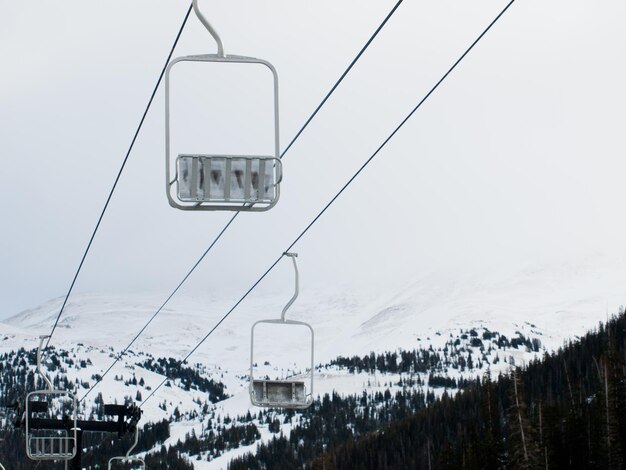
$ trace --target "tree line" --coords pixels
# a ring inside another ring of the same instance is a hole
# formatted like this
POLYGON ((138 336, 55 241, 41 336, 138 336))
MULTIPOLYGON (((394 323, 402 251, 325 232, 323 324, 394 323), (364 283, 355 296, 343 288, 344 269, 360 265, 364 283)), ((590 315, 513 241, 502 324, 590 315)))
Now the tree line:
MULTIPOLYGON (((316 404, 311 417, 292 429, 289 437, 281 435, 258 447, 257 451, 235 459, 229 465, 229 470, 304 468, 315 470, 346 469, 460 469, 464 470, 545 469, 623 469, 626 459, 626 317, 622 313, 576 341, 571 341, 557 351, 532 362, 525 369, 513 368, 508 373, 493 379, 488 372, 481 379, 468 382, 463 390, 453 396, 446 393, 426 406, 419 401, 411 403, 407 412, 388 422, 381 421, 372 429, 354 432, 364 413, 347 409, 341 397, 326 397, 324 405, 316 404)), ((392 400, 389 407, 401 406, 401 396, 400 401, 392 400)), ((376 407, 364 400, 362 404, 372 410, 376 407)))

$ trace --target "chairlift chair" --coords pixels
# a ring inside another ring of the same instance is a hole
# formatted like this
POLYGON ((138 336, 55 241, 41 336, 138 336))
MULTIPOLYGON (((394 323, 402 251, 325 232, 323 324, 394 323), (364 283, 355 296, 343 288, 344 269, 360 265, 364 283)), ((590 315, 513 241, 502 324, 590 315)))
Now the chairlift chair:
POLYGON ((252 405, 263 407, 273 407, 295 409, 303 409, 308 407, 312 404, 313 398, 314 372, 314 330, 310 325, 304 322, 285 319, 286 313, 298 296, 299 290, 299 276, 296 259, 297 253, 284 253, 292 259, 295 272, 295 293, 283 309, 280 319, 259 320, 253 324, 251 332, 250 379, 249 392, 252 405), (254 377, 254 349, 255 327, 260 324, 274 324, 288 326, 304 326, 310 331, 310 368, 306 378, 291 378, 278 380, 258 379, 254 377), (307 381, 309 385, 307 391, 307 381))
POLYGON ((44 340, 50 336, 41 336, 37 354, 37 371, 47 384, 48 389, 34 391, 27 394, 25 405, 25 422, 26 450, 28 458, 35 460, 70 460, 75 457, 77 450, 76 446, 77 440, 77 418, 78 402, 76 396, 72 393, 67 391, 54 389, 52 382, 41 369, 41 352, 44 340), (66 417, 73 424, 70 431, 60 430, 38 430, 35 422, 39 418, 35 415, 56 411, 49 406, 49 401, 54 399, 71 403, 71 417, 66 417))
POLYGON ((144 460, 139 457, 131 457, 130 454, 135 447, 137 446, 139 434, 139 429, 135 423, 135 437, 134 442, 130 449, 127 452, 125 456, 114 457, 109 459, 108 466, 108 470, 113 470, 115 462, 127 464, 131 465, 132 468, 138 468, 144 470, 146 469, 146 465, 144 460))
POLYGON ((217 42, 217 54, 190 55, 176 58, 167 67, 165 77, 166 163, 166 185, 168 201, 172 207, 183 210, 265 211, 273 207, 279 199, 282 176, 282 167, 279 155, 279 123, 278 78, 277 73, 273 65, 265 60, 249 57, 225 54, 222 42, 216 31, 201 13, 198 6, 198 0, 193 0, 193 8, 198 18, 217 42), (254 64, 266 66, 273 74, 274 138, 274 155, 247 155, 197 154, 193 153, 179 154, 174 162, 171 153, 170 124, 170 72, 175 65, 182 62, 254 64))

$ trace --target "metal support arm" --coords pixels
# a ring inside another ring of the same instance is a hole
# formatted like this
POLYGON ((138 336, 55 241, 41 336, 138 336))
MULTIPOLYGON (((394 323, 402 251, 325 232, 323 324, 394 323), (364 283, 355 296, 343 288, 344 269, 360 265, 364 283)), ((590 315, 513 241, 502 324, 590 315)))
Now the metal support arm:
POLYGON ((201 12, 198 5, 198 0, 193 0, 193 8, 196 15, 200 21, 205 27, 217 43, 217 55, 220 57, 225 57, 224 49, 222 41, 218 33, 217 32, 201 12))
POLYGON ((37 371, 39 375, 43 378, 47 385, 49 390, 53 390, 54 388, 52 383, 45 373, 41 369, 41 353, 44 341, 51 336, 48 335, 40 336, 40 342, 37 351, 37 371))
POLYGON ((296 259, 298 255, 295 253, 284 253, 284 255, 292 259, 295 272, 295 291, 293 296, 285 306, 282 311, 281 316, 281 321, 285 321, 286 312, 296 300, 299 294, 299 273, 296 259))

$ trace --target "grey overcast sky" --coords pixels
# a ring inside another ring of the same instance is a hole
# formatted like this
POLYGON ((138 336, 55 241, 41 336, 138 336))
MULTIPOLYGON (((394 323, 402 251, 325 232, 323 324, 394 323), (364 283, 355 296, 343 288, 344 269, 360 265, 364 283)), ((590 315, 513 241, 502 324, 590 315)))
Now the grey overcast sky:
MULTIPOLYGON (((519 0, 298 246, 304 282, 321 287, 393 285, 432 270, 455 271, 622 250, 626 221, 624 210, 626 95, 626 3, 621 0, 519 0)), ((0 186, 0 319, 65 294, 147 100, 189 3, 185 0, 86 1, 82 0, 21 2, 0 0, 0 146, 3 182, 0 186)), ((181 292, 202 291, 231 296, 242 293, 293 239, 503 7, 506 1, 405 0, 379 37, 285 159, 281 202, 266 214, 243 214, 181 292)), ((184 213, 168 207, 164 187, 164 105, 161 87, 76 286, 76 292, 168 291, 177 283, 230 217, 230 213, 184 213)), ((272 61, 280 75, 281 142, 284 147, 394 4, 388 0, 230 0, 201 2, 202 7, 223 38, 227 54, 251 55, 272 61)), ((181 80, 178 91, 179 138, 208 153, 244 140, 228 130, 241 119, 247 119, 251 139, 266 139, 267 117, 256 106, 265 104, 261 77, 202 71, 181 80), (242 97, 232 87, 247 80, 259 88, 258 100, 250 87, 242 97)), ((215 43, 193 15, 174 55, 215 52, 215 43)), ((268 289, 291 280, 287 262, 263 283, 268 289)))

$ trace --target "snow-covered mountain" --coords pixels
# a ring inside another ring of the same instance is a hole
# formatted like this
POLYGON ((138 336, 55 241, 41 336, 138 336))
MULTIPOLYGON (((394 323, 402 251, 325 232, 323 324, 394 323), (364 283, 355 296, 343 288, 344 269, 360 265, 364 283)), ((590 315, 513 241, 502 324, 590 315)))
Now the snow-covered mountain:
MULTIPOLYGON (((592 328, 626 302, 626 257, 595 256, 580 262, 568 262, 522 269, 515 272, 472 275, 429 274, 413 280, 395 292, 358 294, 345 292, 311 291, 303 287, 299 298, 287 315, 291 318, 308 322, 315 328, 315 363, 324 366, 338 357, 419 348, 440 350, 455 341, 461 341, 477 356, 483 355, 494 372, 506 370, 513 360, 517 364, 560 345, 592 328), (470 342, 469 331, 478 338, 489 338, 488 332, 495 332, 510 339, 520 337, 535 340, 540 351, 514 347, 504 351, 470 342)), ((196 352, 189 362, 200 374, 223 384, 229 398, 214 404, 207 401, 207 393, 195 389, 186 390, 176 384, 162 387, 143 407, 145 421, 170 419, 175 408, 183 416, 172 428, 171 443, 175 442, 193 429, 199 435, 205 427, 200 409, 205 405, 217 416, 238 416, 252 409, 247 394, 250 328, 255 320, 279 317, 281 309, 291 295, 290 286, 285 286, 285 291, 276 294, 250 295, 196 352)), ((157 309, 163 299, 156 295, 119 296, 100 294, 82 294, 71 298, 52 342, 56 349, 70 352, 71 357, 88 362, 66 370, 67 377, 77 383, 79 399, 157 309)), ((93 401, 99 391, 106 402, 149 394, 164 378, 158 371, 141 365, 154 358, 180 359, 187 354, 237 300, 207 295, 173 299, 90 396, 93 401)), ((304 370, 309 352, 307 338, 283 328, 260 332, 255 360, 263 374, 280 376, 304 370)), ((0 322, 0 352, 36 347, 39 335, 48 333, 60 307, 60 298, 0 322)), ((387 388, 398 379, 393 377, 373 380, 365 373, 351 373, 338 367, 320 367, 316 372, 315 395, 335 392, 346 395, 387 388)), ((225 468, 228 458, 254 449, 254 444, 233 450, 212 461, 193 462, 198 468, 225 468)), ((463 376, 460 370, 443 370, 450 377, 463 376)), ((261 439, 269 439, 271 433, 262 429, 261 439)))

